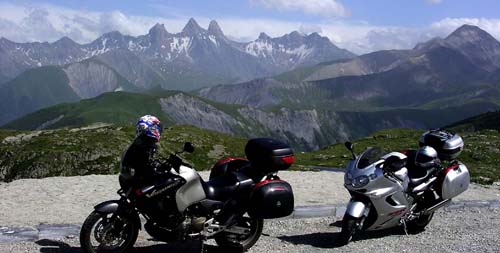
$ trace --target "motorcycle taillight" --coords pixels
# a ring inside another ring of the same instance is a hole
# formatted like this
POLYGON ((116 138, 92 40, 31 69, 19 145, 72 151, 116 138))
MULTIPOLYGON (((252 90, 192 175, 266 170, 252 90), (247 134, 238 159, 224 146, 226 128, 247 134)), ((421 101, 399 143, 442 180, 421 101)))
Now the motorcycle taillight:
POLYGON ((290 156, 286 156, 281 158, 282 161, 286 164, 293 164, 294 162, 294 156, 292 155, 290 156))

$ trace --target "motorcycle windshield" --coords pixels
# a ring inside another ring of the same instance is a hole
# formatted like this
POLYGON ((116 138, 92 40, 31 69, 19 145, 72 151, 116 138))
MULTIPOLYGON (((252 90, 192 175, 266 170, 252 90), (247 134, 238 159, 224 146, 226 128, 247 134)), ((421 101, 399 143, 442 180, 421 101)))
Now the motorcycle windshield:
POLYGON ((372 164, 378 161, 383 156, 388 153, 388 152, 381 148, 377 147, 371 147, 366 150, 361 156, 358 160, 357 167, 359 169, 363 169, 368 167, 372 164))

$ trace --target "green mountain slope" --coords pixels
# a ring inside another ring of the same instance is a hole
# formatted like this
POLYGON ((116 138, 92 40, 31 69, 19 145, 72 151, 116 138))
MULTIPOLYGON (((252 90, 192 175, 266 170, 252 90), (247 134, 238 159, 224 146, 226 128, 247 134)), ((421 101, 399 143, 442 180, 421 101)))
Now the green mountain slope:
MULTIPOLYGON (((111 174, 119 172, 119 162, 124 151, 134 138, 135 129, 129 126, 125 127, 105 125, 101 124, 82 128, 64 129, 29 132, 0 130, 0 181, 9 181, 21 178, 39 178, 53 176, 67 176, 97 174, 111 174)), ((187 162, 192 163, 197 170, 207 170, 220 158, 230 156, 244 156, 245 139, 230 136, 189 126, 175 126, 166 128, 160 142, 159 151, 160 155, 167 156, 171 152, 179 150, 185 141, 190 141, 196 146, 195 153, 183 155, 187 162)))
POLYGON ((94 97, 102 93, 117 90, 123 90, 137 92, 141 91, 141 88, 134 86, 117 72, 113 69, 98 59, 92 58, 76 63, 70 64, 63 66, 46 66, 27 70, 9 82, 0 86, 0 125, 1 125, 39 109, 61 103, 78 101, 83 98, 94 97))
MULTIPOLYGON (((35 131, 30 132, 18 131, 0 130, 0 181, 9 181, 22 178, 39 178, 53 176, 67 176, 97 174, 116 174, 119 170, 119 163, 122 153, 134 138, 134 128, 129 126, 95 125, 81 128, 35 131)), ((231 136, 201 129, 190 126, 173 126, 166 129, 161 141, 159 151, 162 156, 179 149, 185 141, 192 141, 196 147, 194 154, 185 154, 184 158, 199 170, 210 169, 217 160, 223 157, 232 156, 240 157, 244 156, 244 147, 246 139, 231 136)), ((500 133, 495 130, 484 130, 477 132, 458 132, 465 140, 465 148, 459 159, 465 163, 470 171, 474 182, 489 184, 500 181, 500 170, 498 166, 500 159, 498 152, 500 148, 500 133)), ((412 129, 387 129, 354 141, 356 152, 361 152, 367 147, 377 146, 396 151, 412 148, 417 148, 417 140, 424 131, 412 129)), ((339 167, 344 167, 351 155, 340 142, 314 152, 296 152, 296 160, 293 169, 310 169, 316 166, 339 167)))
POLYGON ((261 109, 236 105, 222 104, 181 92, 175 91, 153 90, 145 94, 122 92, 116 92, 106 93, 98 97, 74 103, 62 104, 43 109, 4 125, 3 128, 21 130, 52 129, 64 127, 79 127, 98 122, 121 125, 133 125, 140 115, 149 114, 157 115, 166 125, 191 125, 201 128, 239 136, 251 137, 262 136, 267 136, 287 141, 298 150, 316 150, 326 145, 343 141, 347 139, 363 137, 382 129, 404 127, 418 129, 425 129, 443 126, 478 114, 486 110, 499 109, 495 104, 485 103, 472 103, 462 106, 443 109, 398 109, 364 112, 352 112, 348 111, 336 112, 331 110, 307 109, 281 107, 261 109))
POLYGON ((17 117, 40 108, 63 102, 69 102, 79 100, 78 96, 71 88, 68 84, 69 81, 65 73, 60 67, 49 66, 29 70, 0 87, 0 124, 4 123, 17 117))
POLYGON ((488 129, 500 131, 500 111, 494 111, 481 114, 474 117, 470 118, 451 124, 447 127, 452 129, 456 131, 478 131, 488 129))
POLYGON ((172 123, 162 110, 158 102, 158 96, 169 96, 178 92, 168 92, 164 91, 155 95, 123 92, 116 92, 106 93, 95 98, 82 100, 77 103, 70 103, 57 105, 43 109, 11 122, 4 126, 5 128, 21 130, 33 130, 43 125, 43 128, 76 127, 88 125, 93 123, 100 122, 114 124, 124 124, 133 125, 137 119, 138 115, 152 114, 156 115, 166 123, 172 123), (42 125, 47 122, 48 124, 42 125))

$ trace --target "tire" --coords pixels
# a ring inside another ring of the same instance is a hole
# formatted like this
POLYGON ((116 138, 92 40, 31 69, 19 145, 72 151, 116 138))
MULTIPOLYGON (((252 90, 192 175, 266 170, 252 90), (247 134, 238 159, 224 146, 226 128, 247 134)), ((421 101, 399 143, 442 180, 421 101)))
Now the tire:
POLYGON ((434 213, 434 212, 431 213, 426 215, 422 215, 419 217, 406 223, 406 228, 408 233, 411 234, 417 234, 422 232, 425 231, 425 227, 429 224, 433 217, 434 213))
POLYGON ((252 247, 256 243, 260 237, 263 229, 263 219, 259 219, 243 216, 245 217, 240 217, 239 221, 234 225, 251 229, 249 235, 238 235, 227 232, 222 232, 214 236, 214 238, 218 246, 225 252, 229 252, 232 250, 246 251, 252 247))
MULTIPOLYGON (((120 232, 120 244, 115 246, 106 245, 101 243, 102 238, 98 238, 95 236, 102 235, 95 229, 110 229, 111 223, 106 224, 106 220, 113 214, 109 213, 109 214, 93 211, 83 223, 80 233, 80 242, 83 252, 88 253, 96 253, 100 252, 113 253, 121 253, 130 250, 133 246, 138 237, 139 227, 132 221, 124 219, 125 223, 122 230, 120 232), (95 239, 97 245, 94 245, 92 239, 95 239)), ((113 232, 109 231, 104 234, 113 232)))
POLYGON ((356 233, 359 229, 359 219, 346 214, 343 219, 342 222, 342 229, 339 236, 338 242, 339 246, 343 246, 348 244, 352 240, 356 233))

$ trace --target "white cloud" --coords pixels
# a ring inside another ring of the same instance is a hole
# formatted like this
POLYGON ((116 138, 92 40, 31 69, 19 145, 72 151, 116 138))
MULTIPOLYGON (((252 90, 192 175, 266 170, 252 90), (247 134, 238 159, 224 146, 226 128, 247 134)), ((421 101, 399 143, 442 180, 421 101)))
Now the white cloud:
POLYGON ((337 0, 250 0, 251 4, 263 6, 270 9, 276 9, 282 11, 302 11, 307 14, 318 15, 329 18, 340 17, 345 17, 350 15, 349 10, 337 0))
POLYGON ((444 0, 426 0, 427 3, 430 4, 434 5, 439 4, 444 0))
POLYGON ((436 22, 432 23, 430 27, 430 31, 438 31, 442 34, 448 34, 464 24, 473 25, 477 26, 486 31, 496 38, 500 40, 500 19, 476 18, 447 18, 436 22))
MULTIPOLYGON (((273 37, 281 36, 295 30, 305 33, 317 32, 327 37, 338 46, 359 54, 385 49, 406 49, 413 48, 418 42, 422 42, 437 36, 444 37, 463 24, 470 24, 478 26, 485 30, 498 39, 500 39, 500 19, 472 18, 447 18, 433 23, 425 27, 375 26, 365 22, 356 22, 341 20, 331 20, 318 23, 298 22, 259 18, 222 17, 217 20, 224 32, 229 38, 239 41, 248 41, 256 39, 261 31, 273 37)), ((0 36, 19 42, 36 41, 47 41, 52 42, 66 35, 80 43, 87 43, 95 39, 104 33, 117 30, 124 34, 136 36, 146 34, 155 23, 163 23, 168 31, 173 33, 181 31, 189 18, 184 16, 177 16, 169 18, 128 15, 119 11, 105 12, 97 12, 76 10, 50 5, 29 6, 0 3, 0 36)), ((195 17, 202 27, 207 27, 210 19, 205 17, 195 17)))
POLYGON ((67 36, 78 42, 83 43, 89 42, 95 39, 104 33, 117 30, 124 34, 137 36, 144 34, 157 22, 166 24, 168 30, 178 31, 182 29, 186 21, 175 19, 167 19, 158 17, 136 16, 127 15, 119 11, 103 12, 99 12, 76 10, 50 5, 16 5, 5 3, 0 3, 0 37, 5 37, 19 42, 34 41, 47 41, 51 42, 56 40, 63 36, 67 36))

